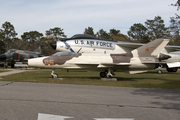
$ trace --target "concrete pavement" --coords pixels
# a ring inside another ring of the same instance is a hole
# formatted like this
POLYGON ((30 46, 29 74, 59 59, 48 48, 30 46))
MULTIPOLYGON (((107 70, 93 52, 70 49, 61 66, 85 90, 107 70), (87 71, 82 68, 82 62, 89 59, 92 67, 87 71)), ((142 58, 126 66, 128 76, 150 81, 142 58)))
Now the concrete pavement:
POLYGON ((94 118, 122 118, 130 120, 132 119, 137 120, 179 120, 180 116, 180 90, 156 89, 129 88, 121 87, 108 87, 98 86, 76 85, 54 84, 37 83, 15 82, 4 82, 0 81, 0 118, 3 120, 37 120, 39 114, 43 114, 63 116, 73 117, 66 120, 94 120, 94 118))

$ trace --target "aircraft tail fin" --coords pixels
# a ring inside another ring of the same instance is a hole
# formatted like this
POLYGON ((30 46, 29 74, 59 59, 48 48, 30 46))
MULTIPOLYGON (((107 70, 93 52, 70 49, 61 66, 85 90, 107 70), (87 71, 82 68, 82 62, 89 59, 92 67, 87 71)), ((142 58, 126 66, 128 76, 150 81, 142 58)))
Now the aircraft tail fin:
POLYGON ((136 57, 152 57, 152 56, 156 57, 163 49, 168 43, 169 41, 169 39, 157 39, 144 45, 132 51, 133 56, 136 57))
POLYGON ((35 52, 39 52, 37 53, 42 54, 42 45, 40 45, 33 51, 35 52))

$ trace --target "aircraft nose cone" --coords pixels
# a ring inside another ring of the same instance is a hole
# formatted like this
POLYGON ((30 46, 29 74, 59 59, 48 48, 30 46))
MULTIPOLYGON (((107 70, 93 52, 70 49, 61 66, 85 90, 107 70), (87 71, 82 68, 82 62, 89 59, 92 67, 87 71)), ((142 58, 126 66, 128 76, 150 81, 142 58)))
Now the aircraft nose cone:
POLYGON ((5 54, 1 54, 0 56, 0 60, 4 60, 8 58, 7 57, 5 54))
POLYGON ((44 62, 43 64, 43 59, 48 58, 46 57, 38 57, 40 58, 36 58, 28 59, 28 66, 30 67, 34 67, 36 68, 41 67, 39 68, 43 67, 41 68, 45 67, 44 62))
POLYGON ((56 47, 57 43, 55 41, 54 43, 50 43, 50 45, 55 51, 56 49, 56 47))

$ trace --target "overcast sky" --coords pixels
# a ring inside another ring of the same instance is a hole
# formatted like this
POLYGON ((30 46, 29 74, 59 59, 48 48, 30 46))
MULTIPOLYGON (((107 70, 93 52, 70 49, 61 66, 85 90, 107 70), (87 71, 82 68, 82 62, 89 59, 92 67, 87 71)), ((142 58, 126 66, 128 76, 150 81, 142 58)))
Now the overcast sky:
POLYGON ((147 19, 154 19, 155 16, 161 16, 165 23, 167 28, 169 25, 170 17, 175 16, 175 13, 178 13, 177 8, 170 6, 172 3, 176 3, 177 0, 0 0, 0 27, 6 21, 10 22, 14 26, 19 38, 25 32, 33 31, 35 30, 40 32, 45 35, 45 31, 55 27, 61 27, 67 37, 71 37, 75 34, 80 34, 84 32, 85 28, 89 27, 93 27, 95 34, 98 30, 103 29, 108 32, 111 29, 117 29, 121 31, 121 33, 126 34, 130 27, 135 23, 140 23, 144 24, 147 19))

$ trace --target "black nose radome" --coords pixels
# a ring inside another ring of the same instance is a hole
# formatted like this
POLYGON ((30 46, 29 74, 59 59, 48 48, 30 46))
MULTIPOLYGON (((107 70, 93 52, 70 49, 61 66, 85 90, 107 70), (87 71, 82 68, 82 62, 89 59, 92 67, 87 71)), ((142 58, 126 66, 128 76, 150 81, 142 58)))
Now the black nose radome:
POLYGON ((56 47, 57 43, 55 41, 54 43, 50 43, 50 45, 55 51, 56 49, 56 47))
POLYGON ((1 54, 0 56, 0 60, 4 60, 8 58, 7 57, 5 54, 1 54))

